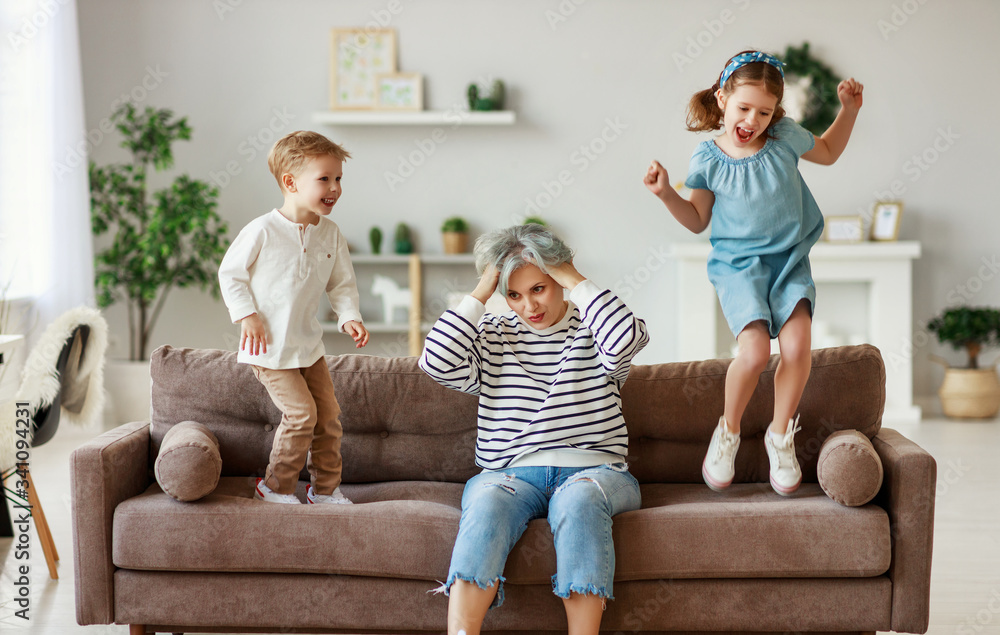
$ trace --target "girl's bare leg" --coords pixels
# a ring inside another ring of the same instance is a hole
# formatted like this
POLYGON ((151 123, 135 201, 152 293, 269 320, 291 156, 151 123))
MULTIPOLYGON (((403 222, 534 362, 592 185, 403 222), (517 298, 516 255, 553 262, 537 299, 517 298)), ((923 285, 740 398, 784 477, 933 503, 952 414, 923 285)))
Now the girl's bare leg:
POLYGON ((782 434, 786 432, 788 423, 795 415, 811 370, 811 319, 808 300, 803 299, 796 307, 791 316, 782 328, 778 336, 780 352, 780 361, 775 373, 775 387, 774 416, 771 426, 775 434, 782 434))
POLYGON ((724 414, 730 431, 737 434, 740 430, 740 423, 746 407, 756 387, 760 374, 765 369, 770 356, 770 337, 764 322, 757 321, 747 325, 737 337, 739 348, 738 354, 729 366, 726 377, 724 414))

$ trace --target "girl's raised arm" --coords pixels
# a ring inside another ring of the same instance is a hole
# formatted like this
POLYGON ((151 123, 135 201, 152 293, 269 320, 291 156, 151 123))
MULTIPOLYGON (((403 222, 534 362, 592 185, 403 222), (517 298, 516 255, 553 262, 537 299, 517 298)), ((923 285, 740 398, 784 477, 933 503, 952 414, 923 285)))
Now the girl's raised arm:
POLYGON ((815 147, 802 155, 802 159, 822 165, 831 165, 836 162, 845 149, 850 137, 859 111, 863 101, 863 85, 852 78, 840 82, 837 91, 842 107, 835 120, 823 135, 816 138, 815 147))

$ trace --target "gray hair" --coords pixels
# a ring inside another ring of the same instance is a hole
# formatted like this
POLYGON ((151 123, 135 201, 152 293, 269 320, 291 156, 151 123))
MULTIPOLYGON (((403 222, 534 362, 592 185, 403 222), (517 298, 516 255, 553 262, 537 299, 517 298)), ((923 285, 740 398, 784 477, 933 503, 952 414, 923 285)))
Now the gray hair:
POLYGON ((530 223, 491 231, 479 237, 474 248, 475 261, 477 272, 481 275, 489 265, 493 265, 499 272, 498 288, 502 296, 507 296, 509 278, 512 273, 528 264, 535 264, 543 273, 548 274, 548 267, 554 267, 573 260, 573 252, 563 241, 541 225, 530 223))

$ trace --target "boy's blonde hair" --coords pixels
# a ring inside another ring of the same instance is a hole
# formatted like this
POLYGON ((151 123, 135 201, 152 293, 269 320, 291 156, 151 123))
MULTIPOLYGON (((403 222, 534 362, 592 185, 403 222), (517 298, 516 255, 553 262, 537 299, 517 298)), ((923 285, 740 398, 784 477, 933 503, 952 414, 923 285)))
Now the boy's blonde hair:
POLYGON ((284 173, 295 175, 299 174, 305 163, 312 158, 329 155, 343 161, 352 156, 345 149, 322 135, 311 131, 296 131, 285 136, 277 141, 272 147, 268 155, 268 167, 278 182, 279 186, 284 189, 281 178, 284 173))

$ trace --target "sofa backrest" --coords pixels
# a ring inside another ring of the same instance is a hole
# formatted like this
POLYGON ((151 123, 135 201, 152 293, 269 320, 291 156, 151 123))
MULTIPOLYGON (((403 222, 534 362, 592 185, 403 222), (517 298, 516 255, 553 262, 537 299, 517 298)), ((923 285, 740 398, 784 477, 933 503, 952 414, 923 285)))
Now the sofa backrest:
MULTIPOLYGON (((441 387, 418 368, 416 358, 393 358, 356 355, 326 357, 342 412, 344 483, 411 480, 464 482, 480 470, 473 464, 478 398, 441 387)), ((152 397, 152 458, 156 458, 163 436, 175 423, 190 420, 206 424, 219 438, 224 476, 262 475, 281 414, 247 365, 238 363, 234 352, 166 347, 155 350, 151 359, 152 397)), ((723 407, 725 376, 730 359, 634 366, 622 389, 623 409, 629 431, 629 468, 640 482, 701 482, 701 462, 723 407)), ((800 405, 802 430, 795 437, 804 480, 815 482, 819 448, 828 435, 840 429, 856 429, 872 438, 879 430, 885 395, 884 365, 876 347, 866 345, 814 351, 812 372, 800 405)), ((742 422, 742 445, 736 461, 736 482, 768 482, 768 464, 762 438, 772 415, 775 356, 762 376, 742 422)))
MULTIPOLYGON (((629 469, 640 482, 702 482, 701 467, 711 436, 723 412, 726 374, 731 359, 634 366, 622 390, 623 410, 629 431, 629 469)), ((816 466, 823 441, 836 430, 855 429, 872 439, 880 430, 885 398, 885 369, 879 350, 870 344, 816 350, 812 352, 812 370, 799 405, 799 431, 794 438, 804 482, 816 482, 816 466)), ((769 464, 764 445, 764 434, 773 417, 774 397, 774 373, 780 358, 774 354, 763 372, 741 422, 741 443, 736 460, 734 482, 769 482, 769 464)))
MULTIPOLYGON (((341 412, 340 419, 344 429, 342 447, 344 483, 404 480, 466 481, 479 471, 474 464, 477 398, 441 387, 418 368, 415 358, 393 358, 356 355, 326 356, 341 412)), ((247 364, 238 363, 234 352, 163 346, 152 353, 150 370, 152 382, 151 422, 152 452, 154 458, 168 429, 179 422, 190 420, 205 424, 219 438, 223 476, 263 475, 281 414, 247 364)), ((303 470, 302 478, 308 481, 308 473, 303 470)))

